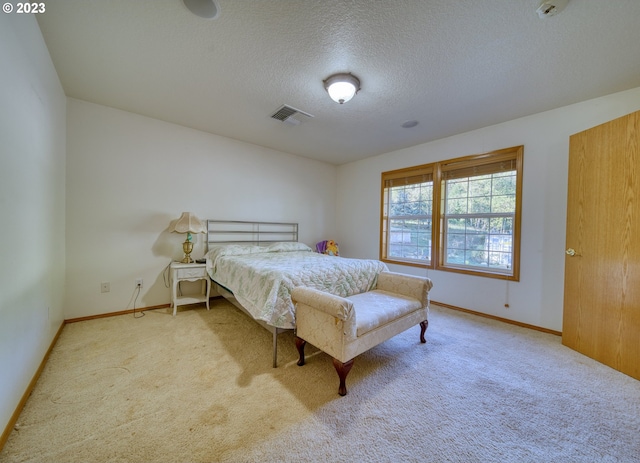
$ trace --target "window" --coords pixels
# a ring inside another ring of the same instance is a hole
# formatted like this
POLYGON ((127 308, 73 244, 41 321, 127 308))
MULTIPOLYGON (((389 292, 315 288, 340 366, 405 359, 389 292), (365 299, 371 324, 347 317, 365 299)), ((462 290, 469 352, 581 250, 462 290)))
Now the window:
POLYGON ((383 260, 396 261, 411 265, 431 265, 432 259, 432 247, 433 231, 432 226, 433 202, 433 165, 425 165, 405 171, 396 171, 382 174, 383 196, 382 247, 383 260))
POLYGON ((382 178, 381 259, 386 262, 514 280, 519 280, 520 221, 523 147, 519 146, 481 155, 477 155, 383 173, 382 178))

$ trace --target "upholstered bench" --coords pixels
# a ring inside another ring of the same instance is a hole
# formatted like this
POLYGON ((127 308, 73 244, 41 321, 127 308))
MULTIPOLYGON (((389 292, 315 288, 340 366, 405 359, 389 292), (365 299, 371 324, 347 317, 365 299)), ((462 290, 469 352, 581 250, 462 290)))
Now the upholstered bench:
POLYGON ((370 291, 344 298, 311 288, 297 286, 292 292, 292 298, 296 306, 296 335, 295 340, 299 355, 298 366, 305 365, 304 349, 306 341, 333 357, 333 363, 340 380, 339 394, 343 396, 347 393, 346 378, 352 367, 356 356, 417 324, 421 326, 420 339, 422 343, 426 342, 424 335, 428 324, 429 302, 428 293, 432 286, 431 279, 390 272, 382 272, 378 278, 376 288, 370 291))

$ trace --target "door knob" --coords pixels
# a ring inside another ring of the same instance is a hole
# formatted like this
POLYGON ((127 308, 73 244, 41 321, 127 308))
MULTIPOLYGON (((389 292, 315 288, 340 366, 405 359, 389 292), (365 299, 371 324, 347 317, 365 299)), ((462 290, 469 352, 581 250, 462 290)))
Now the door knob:
POLYGON ((568 256, 572 257, 576 256, 580 256, 580 254, 576 253, 576 251, 572 248, 568 248, 565 252, 568 256))

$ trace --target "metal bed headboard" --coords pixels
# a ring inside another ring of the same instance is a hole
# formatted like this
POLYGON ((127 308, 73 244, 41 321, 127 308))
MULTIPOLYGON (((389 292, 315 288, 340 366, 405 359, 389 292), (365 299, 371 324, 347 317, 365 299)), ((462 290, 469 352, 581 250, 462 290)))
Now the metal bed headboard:
POLYGON ((298 242, 298 223, 270 222, 233 221, 219 220, 207 220, 207 252, 211 245, 220 244, 247 244, 262 245, 277 242, 298 242))

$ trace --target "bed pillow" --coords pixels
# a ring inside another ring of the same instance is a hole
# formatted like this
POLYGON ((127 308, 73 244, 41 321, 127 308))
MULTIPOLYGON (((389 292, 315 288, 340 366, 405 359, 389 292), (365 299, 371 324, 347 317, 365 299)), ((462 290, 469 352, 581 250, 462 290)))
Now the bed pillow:
POLYGON ((210 260, 215 261, 218 257, 230 255, 240 255, 257 253, 262 252, 266 252, 260 247, 255 245, 235 244, 228 244, 226 245, 211 245, 208 252, 205 257, 210 260))
POLYGON ((280 252, 301 251, 305 251, 312 252, 312 249, 304 243, 296 242, 277 242, 270 245, 266 247, 267 252, 280 252))

